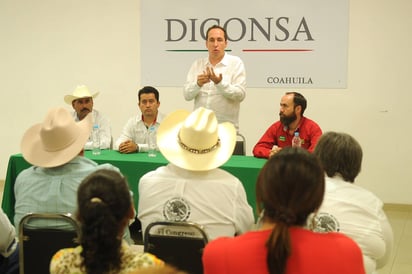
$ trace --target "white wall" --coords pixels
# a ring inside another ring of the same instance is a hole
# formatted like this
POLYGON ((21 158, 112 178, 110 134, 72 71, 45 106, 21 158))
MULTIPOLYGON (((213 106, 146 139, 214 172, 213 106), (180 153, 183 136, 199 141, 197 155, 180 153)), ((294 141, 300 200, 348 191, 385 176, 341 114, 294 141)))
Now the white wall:
MULTIPOLYGON (((48 108, 64 104, 63 97, 72 91, 77 84, 85 84, 101 93, 95 101, 95 107, 110 117, 114 138, 118 136, 128 117, 137 113, 137 91, 140 86, 140 72, 139 51, 139 24, 140 2, 136 0, 111 1, 107 0, 75 0, 67 1, 45 0, 1 0, 0 5, 0 86, 2 98, 0 102, 2 133, 0 137, 1 150, 0 161, 0 178, 5 178, 9 155, 19 153, 20 138, 28 127, 42 120, 48 108)), ((412 38, 410 31, 412 24, 412 0, 369 0, 357 1, 351 0, 350 6, 349 53, 348 88, 340 90, 299 90, 308 98, 308 107, 305 114, 319 123, 324 130, 344 131, 353 135, 362 144, 364 151, 363 170, 356 182, 373 191, 387 203, 412 204, 412 146, 409 140, 412 130, 410 120, 412 109, 410 105, 412 86, 410 78, 412 58, 412 38)), ((254 144, 265 130, 277 117, 280 96, 287 90, 249 88, 247 96, 241 107, 240 128, 246 137, 249 154, 254 144)), ((161 111, 166 113, 179 108, 192 109, 192 103, 184 101, 180 87, 161 88, 161 111)))

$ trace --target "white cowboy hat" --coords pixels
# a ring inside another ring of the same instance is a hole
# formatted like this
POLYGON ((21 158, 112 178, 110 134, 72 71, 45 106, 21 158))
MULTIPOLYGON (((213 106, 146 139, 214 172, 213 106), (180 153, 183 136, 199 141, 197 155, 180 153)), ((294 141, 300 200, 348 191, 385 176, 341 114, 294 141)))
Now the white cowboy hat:
POLYGON ((161 123, 157 131, 157 144, 160 151, 168 161, 179 167, 189 170, 196 171, 205 171, 214 169, 224 164, 231 156, 235 147, 236 137, 236 130, 233 124, 229 122, 218 124, 214 111, 200 107, 195 110, 191 113, 185 110, 178 110, 168 115, 161 123))
POLYGON ((78 85, 71 95, 66 95, 64 98, 64 100, 67 104, 72 105, 72 102, 75 100, 82 98, 88 98, 90 97, 95 98, 100 93, 98 92, 91 94, 87 86, 83 85, 80 85, 79 87, 78 85))
POLYGON ((89 137, 92 127, 92 115, 88 115, 81 121, 76 123, 68 110, 59 107, 49 110, 43 122, 32 126, 26 131, 21 141, 21 151, 26 161, 35 166, 46 167, 48 168, 62 165, 68 162, 80 153, 86 142, 89 137))

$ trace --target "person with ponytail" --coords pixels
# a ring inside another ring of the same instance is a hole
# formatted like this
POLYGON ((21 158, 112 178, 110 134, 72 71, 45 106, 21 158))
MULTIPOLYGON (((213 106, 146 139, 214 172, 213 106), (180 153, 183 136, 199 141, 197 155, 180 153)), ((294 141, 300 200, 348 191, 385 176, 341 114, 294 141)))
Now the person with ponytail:
POLYGON ((83 180, 78 189, 77 196, 77 209, 76 218, 79 222, 81 227, 80 245, 74 248, 68 248, 62 249, 55 254, 51 260, 50 269, 50 274, 75 273, 99 274, 120 273, 127 273, 138 268, 161 266, 165 263, 149 253, 141 253, 130 247, 122 238, 123 231, 129 225, 129 220, 134 218, 135 212, 129 188, 125 178, 119 173, 115 171, 101 169, 91 174, 83 180))
POLYGON ((240 274, 244 273, 297 274, 313 273, 320 274, 332 273, 347 274, 364 274, 364 270, 361 251, 355 242, 343 234, 335 233, 316 233, 305 228, 308 218, 314 214, 322 203, 325 185, 324 178, 324 172, 317 157, 301 148, 286 147, 280 151, 266 162, 259 174, 256 185, 256 193, 257 209, 260 216, 256 231, 251 231, 236 237, 229 237, 219 238, 209 243, 204 250, 203 256, 204 274, 224 273, 228 274, 233 273, 240 274))

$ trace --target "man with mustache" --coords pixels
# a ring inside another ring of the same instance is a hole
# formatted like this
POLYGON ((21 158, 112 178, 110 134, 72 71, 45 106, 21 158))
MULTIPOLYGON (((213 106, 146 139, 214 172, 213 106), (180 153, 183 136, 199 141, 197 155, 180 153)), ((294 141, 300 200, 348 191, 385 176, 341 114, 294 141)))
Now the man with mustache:
POLYGON ((311 152, 313 151, 319 138, 322 134, 322 130, 317 123, 303 116, 305 110, 307 105, 307 101, 303 95, 297 92, 287 92, 281 99, 279 112, 280 120, 271 125, 253 148, 253 156, 260 158, 269 158, 282 149, 283 147, 292 146, 292 141, 295 132, 299 132, 299 136, 301 140, 301 147, 311 152))
MULTIPOLYGON (((111 133, 111 129, 109 121, 102 113, 94 109, 93 108, 93 99, 100 93, 98 92, 91 94, 87 86, 83 85, 78 85, 73 93, 64 97, 65 102, 73 107, 72 116, 76 122, 83 120, 87 114, 92 113, 93 121, 93 125, 97 124, 99 128, 100 148, 103 149, 109 149, 111 146, 112 138, 111 133)), ((85 150, 92 150, 92 140, 90 135, 84 147, 85 150)))

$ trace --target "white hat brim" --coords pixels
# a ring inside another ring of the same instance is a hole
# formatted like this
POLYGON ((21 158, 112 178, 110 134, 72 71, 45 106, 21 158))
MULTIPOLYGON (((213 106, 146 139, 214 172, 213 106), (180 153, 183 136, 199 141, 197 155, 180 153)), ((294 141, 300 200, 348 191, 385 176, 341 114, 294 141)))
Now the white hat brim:
POLYGON ((233 153, 236 141, 236 130, 233 124, 227 122, 218 124, 218 136, 220 140, 220 145, 215 149, 207 153, 201 154, 192 153, 182 148, 178 141, 178 133, 188 115, 189 116, 190 112, 183 110, 177 110, 166 117, 161 123, 157 131, 157 144, 160 151, 167 160, 177 166, 192 171, 205 171, 214 169, 222 165, 230 158, 233 153))
POLYGON ((71 95, 67 95, 64 97, 64 101, 71 106, 73 101, 81 98, 85 98, 92 97, 93 99, 97 97, 99 94, 99 92, 95 92, 97 93, 91 94, 91 96, 83 96, 79 97, 71 95))

